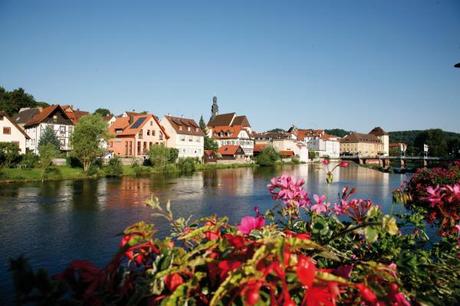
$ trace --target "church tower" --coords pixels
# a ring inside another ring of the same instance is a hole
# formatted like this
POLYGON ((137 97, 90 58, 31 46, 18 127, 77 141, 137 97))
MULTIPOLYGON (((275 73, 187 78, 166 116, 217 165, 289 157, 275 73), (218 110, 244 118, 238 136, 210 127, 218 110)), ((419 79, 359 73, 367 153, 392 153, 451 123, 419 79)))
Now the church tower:
POLYGON ((209 120, 212 120, 217 116, 219 112, 219 108, 217 102, 217 98, 215 95, 212 100, 213 102, 211 109, 211 119, 209 120))

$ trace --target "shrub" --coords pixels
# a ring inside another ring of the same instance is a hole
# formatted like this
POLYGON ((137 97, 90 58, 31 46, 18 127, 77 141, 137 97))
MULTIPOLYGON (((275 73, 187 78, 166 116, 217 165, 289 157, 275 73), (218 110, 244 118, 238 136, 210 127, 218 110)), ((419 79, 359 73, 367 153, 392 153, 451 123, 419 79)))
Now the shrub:
POLYGON ((39 156, 35 154, 32 152, 26 152, 25 154, 21 156, 21 160, 19 165, 20 167, 21 168, 30 169, 35 167, 39 165, 39 156))
POLYGON ((291 158, 291 162, 294 164, 300 164, 300 160, 299 157, 295 156, 291 158))
POLYGON ((281 160, 279 153, 271 146, 267 146, 256 158, 256 163, 261 166, 274 166, 277 161, 281 160))
POLYGON ((39 147, 42 146, 50 144, 51 145, 58 151, 60 150, 60 142, 54 131, 52 127, 48 125, 44 130, 39 140, 39 147))
POLYGON ((104 167, 105 175, 111 177, 117 177, 122 176, 123 172, 123 169, 122 164, 120 160, 117 156, 112 157, 114 158, 109 159, 108 164, 104 167))
POLYGON ((195 158, 188 157, 186 158, 180 158, 178 161, 177 166, 180 172, 183 173, 188 173, 188 174, 192 173, 196 171, 196 167, 197 161, 195 158))
POLYGON ((39 164, 42 169, 42 180, 44 180, 47 176, 48 172, 52 171, 53 169, 53 160, 59 153, 54 144, 50 143, 48 143, 40 146, 39 147, 40 162, 39 164))
POLYGON ((0 165, 4 167, 10 167, 17 164, 19 162, 20 158, 20 153, 19 155, 20 150, 18 144, 10 142, 0 142, 0 165))
POLYGON ((166 167, 166 165, 175 163, 177 159, 178 155, 178 150, 174 148, 168 148, 161 144, 157 145, 153 145, 150 149, 148 154, 152 166, 158 169, 162 169, 166 167))

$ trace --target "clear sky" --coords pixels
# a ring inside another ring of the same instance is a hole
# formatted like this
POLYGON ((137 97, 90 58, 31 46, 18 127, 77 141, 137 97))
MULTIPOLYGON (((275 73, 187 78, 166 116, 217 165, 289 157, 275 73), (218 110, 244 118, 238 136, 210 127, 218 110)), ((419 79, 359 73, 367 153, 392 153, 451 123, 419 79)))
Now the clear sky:
POLYGON ((381 0, 345 1, 234 1, 45 1, 0 0, 0 85, 8 89, 22 87, 37 99, 51 103, 70 104, 92 111, 98 107, 106 107, 117 113, 127 110, 149 111, 161 116, 168 113, 199 119, 201 114, 209 118, 212 95, 217 95, 221 113, 234 112, 247 115, 253 127, 258 131, 278 127, 287 128, 292 124, 307 128, 340 128, 365 132, 378 125, 388 130, 439 128, 460 132, 460 70, 452 66, 460 60, 460 1, 381 0))

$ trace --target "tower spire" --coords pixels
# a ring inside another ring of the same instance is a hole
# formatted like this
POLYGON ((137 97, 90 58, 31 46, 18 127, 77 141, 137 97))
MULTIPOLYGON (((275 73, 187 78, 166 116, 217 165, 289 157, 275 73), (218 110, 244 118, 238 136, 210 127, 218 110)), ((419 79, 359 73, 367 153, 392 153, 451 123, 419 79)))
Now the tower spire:
POLYGON ((217 116, 219 112, 219 108, 217 102, 217 98, 215 95, 212 100, 213 102, 211 109, 211 120, 212 120, 217 116))

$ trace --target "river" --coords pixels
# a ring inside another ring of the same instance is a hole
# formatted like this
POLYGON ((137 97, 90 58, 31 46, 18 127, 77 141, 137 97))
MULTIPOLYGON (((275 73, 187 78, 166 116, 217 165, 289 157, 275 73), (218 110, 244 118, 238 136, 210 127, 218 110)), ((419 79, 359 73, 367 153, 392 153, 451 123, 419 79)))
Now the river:
POLYGON ((339 191, 346 185, 358 187, 358 196, 368 198, 379 204, 387 212, 400 211, 403 207, 392 205, 391 191, 396 188, 407 178, 403 175, 383 173, 353 165, 347 168, 337 168, 334 173, 335 182, 329 186, 325 182, 325 172, 321 165, 286 166, 281 169, 261 168, 255 169, 249 168, 227 169, 199 172, 190 176, 172 177, 157 176, 137 178, 128 177, 110 179, 3 184, 0 188, 0 245, 1 249, 0 264, 0 305, 12 303, 12 284, 8 270, 8 258, 23 254, 27 257, 34 268, 43 267, 54 273, 60 271, 73 259, 88 259, 100 265, 105 264, 116 251, 120 238, 115 236, 129 225, 141 220, 154 223, 161 236, 168 232, 168 224, 162 218, 152 218, 150 209, 143 203, 154 193, 163 203, 170 200, 173 213, 177 217, 199 217, 211 214, 229 217, 231 223, 237 224, 242 216, 253 213, 253 206, 259 206, 261 210, 271 207, 273 203, 266 187, 272 177, 283 173, 304 178, 306 182, 306 189, 309 193, 326 194, 330 201, 334 201, 339 191))

